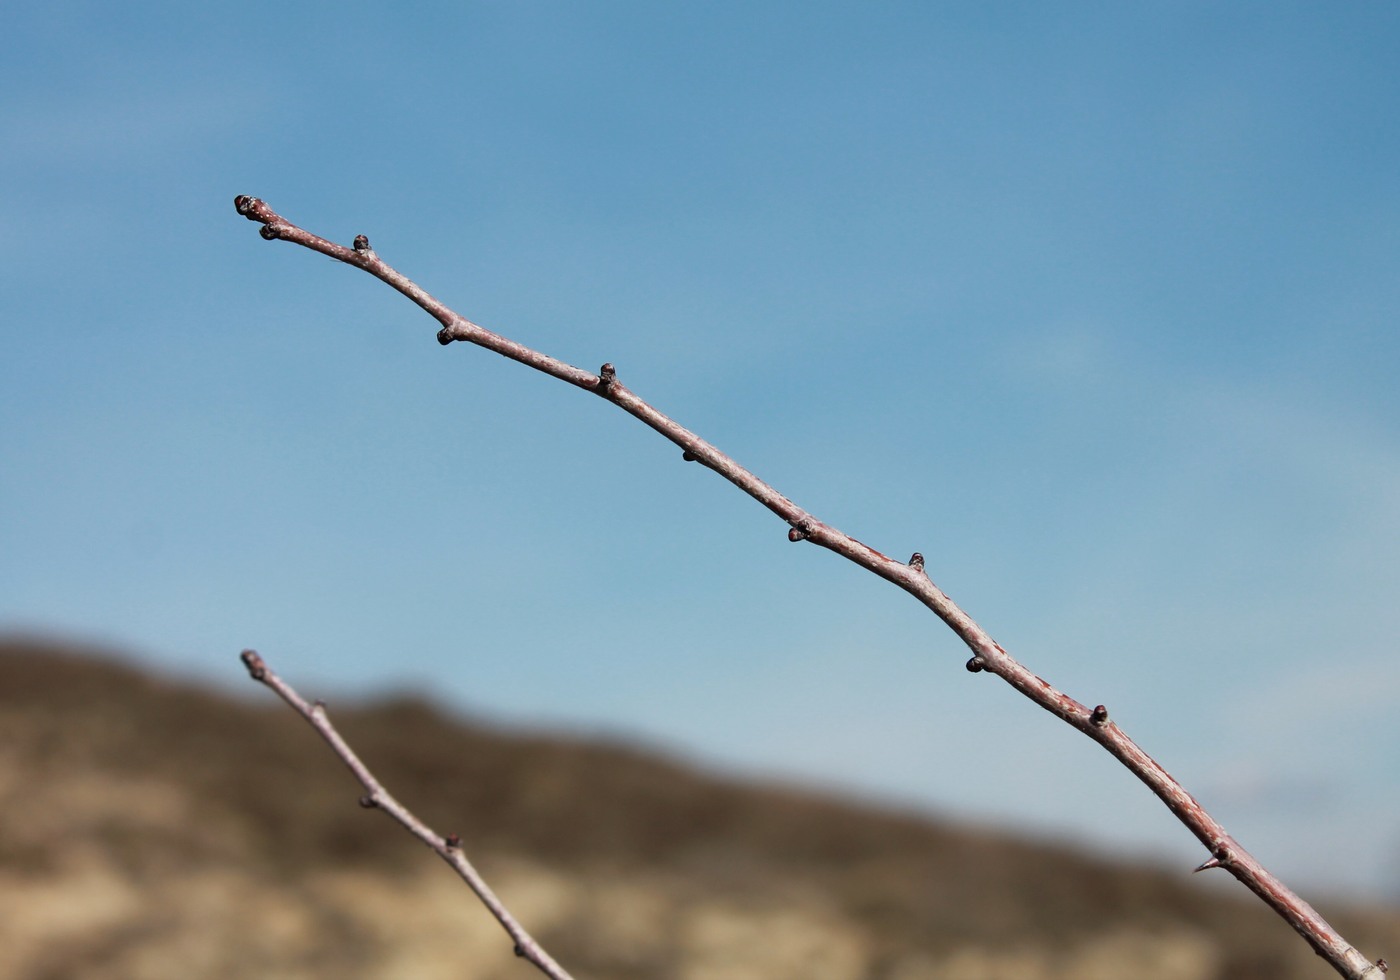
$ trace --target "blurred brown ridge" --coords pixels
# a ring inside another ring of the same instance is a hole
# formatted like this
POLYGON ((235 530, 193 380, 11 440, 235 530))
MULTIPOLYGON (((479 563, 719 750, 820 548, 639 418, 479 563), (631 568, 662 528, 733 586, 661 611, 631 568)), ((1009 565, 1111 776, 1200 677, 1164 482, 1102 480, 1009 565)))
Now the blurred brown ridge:
MULTIPOLYGON (((446 715, 418 700, 400 698, 362 706, 329 706, 336 725, 395 795, 441 832, 453 832, 517 916, 577 978, 880 980, 1249 980, 1335 977, 1298 937, 1251 896, 1203 886, 1185 872, 1109 863, 1073 851, 794 790, 729 781, 620 745, 501 733, 446 715)), ((506 936, 447 867, 383 815, 356 806, 360 788, 309 727, 261 687, 262 700, 240 699, 137 671, 97 652, 23 639, 0 640, 0 977, 24 980, 67 978, 527 978, 539 975, 513 955, 506 936)), ((1320 911, 1372 955, 1400 951, 1400 920, 1393 909, 1336 909, 1321 901, 1320 911)))

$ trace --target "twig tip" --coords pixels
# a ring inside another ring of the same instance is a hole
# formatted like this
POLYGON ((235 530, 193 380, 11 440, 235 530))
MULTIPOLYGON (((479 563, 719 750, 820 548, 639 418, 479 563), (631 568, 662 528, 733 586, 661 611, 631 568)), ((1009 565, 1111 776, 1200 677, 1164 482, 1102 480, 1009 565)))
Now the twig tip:
POLYGON ((251 649, 245 649, 240 656, 251 678, 260 682, 265 680, 267 671, 266 664, 257 652, 251 649))

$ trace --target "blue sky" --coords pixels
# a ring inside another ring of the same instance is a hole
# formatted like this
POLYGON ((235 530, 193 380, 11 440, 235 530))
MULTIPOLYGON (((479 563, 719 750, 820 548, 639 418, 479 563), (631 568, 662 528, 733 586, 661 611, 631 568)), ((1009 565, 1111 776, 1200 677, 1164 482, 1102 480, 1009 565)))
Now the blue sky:
POLYGON ((1101 703, 1248 846, 1290 882, 1400 895, 1400 602, 1400 182, 1400 10, 1392 4, 524 4, 53 4, 10 12, 0 48, 0 172, 9 191, 0 227, 0 629, 98 639, 154 664, 247 690, 236 652, 253 645, 307 694, 344 696, 413 688, 498 721, 641 739, 721 769, 788 778, 1192 866, 1200 847, 1105 753, 992 678, 964 672, 965 649, 910 598, 818 548, 787 543, 784 524, 603 402, 472 347, 437 347, 432 321, 372 279, 293 246, 263 242, 230 203, 243 192, 336 241, 366 233, 381 256, 474 321, 585 368, 613 361, 625 383, 825 520, 894 556, 922 551, 931 576, 1020 660, 1083 703, 1101 703))

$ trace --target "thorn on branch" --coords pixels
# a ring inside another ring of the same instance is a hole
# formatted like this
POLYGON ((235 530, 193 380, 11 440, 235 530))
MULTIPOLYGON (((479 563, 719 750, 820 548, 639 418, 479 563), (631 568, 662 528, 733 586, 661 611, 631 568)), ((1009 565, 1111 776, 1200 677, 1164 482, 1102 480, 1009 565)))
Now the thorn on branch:
POLYGON ((1097 727, 1102 727, 1108 722, 1109 716, 1108 710, 1104 705, 1100 704, 1095 707, 1092 711, 1089 719, 1091 724, 1097 727))
POLYGON ((914 552, 909 560, 908 565, 916 571, 923 571, 925 566, 925 561, 923 555, 918 552, 914 552))
POLYGON ((984 658, 979 655, 975 655, 966 662, 965 667, 968 672, 974 673, 981 672, 986 669, 986 662, 984 658))
POLYGON ((1212 852, 1212 856, 1193 870, 1192 874, 1211 869, 1228 866, 1233 856, 1229 848, 1223 845, 1219 845, 1212 852))
POLYGON ((254 650, 248 649, 241 652, 241 658, 252 679, 261 682, 266 679, 266 665, 262 658, 254 650))

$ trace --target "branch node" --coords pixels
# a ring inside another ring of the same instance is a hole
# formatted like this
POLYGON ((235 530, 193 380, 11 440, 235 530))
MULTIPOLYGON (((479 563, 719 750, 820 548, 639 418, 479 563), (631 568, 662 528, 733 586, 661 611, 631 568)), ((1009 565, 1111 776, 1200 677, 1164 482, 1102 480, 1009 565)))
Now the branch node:
POLYGON ((436 337, 437 341, 441 346, 446 346, 452 343, 455 338, 452 333, 450 327, 445 326, 438 331, 436 337))
POLYGON ((247 648, 241 654, 241 658, 252 679, 261 682, 265 680, 267 673, 267 669, 264 661, 256 651, 247 648))
POLYGON ((1108 723, 1109 715, 1107 708, 1101 704, 1095 707, 1092 711, 1089 719, 1091 724, 1097 727, 1102 727, 1108 723))
POLYGON ((461 839, 459 835, 455 833, 449 833, 444 839, 444 845, 450 849, 460 849, 461 845, 461 839))
POLYGON ((517 958, 525 958, 527 954, 522 945, 517 943, 514 947, 514 953, 517 958))
POLYGON ((800 542, 810 537, 811 533, 811 526, 805 521, 801 521, 792 526, 788 533, 788 539, 792 542, 800 542))
POLYGON ((986 669, 986 661, 981 655, 975 655, 966 662, 965 667, 968 672, 974 673, 981 672, 986 669))
POLYGON ((698 457, 690 450, 684 450, 682 456, 683 460, 687 462, 692 462, 696 461, 698 457))
POLYGON ((612 387, 616 380, 616 371, 614 366, 611 362, 603 364, 600 370, 596 391, 600 394, 606 395, 612 387))
POLYGON ((269 223, 262 226, 259 231, 260 236, 266 240, 275 240, 279 238, 280 234, 276 226, 269 223))
POLYGON ((367 236, 360 234, 353 239, 352 248, 357 252, 372 252, 367 236))
POLYGON ((1388 973, 1388 962, 1383 958, 1381 958, 1376 961, 1376 966, 1383 974, 1388 973))
POLYGON ((922 572, 925 566, 924 556, 918 552, 914 552, 909 560, 908 565, 915 570, 922 572))
POLYGON ((378 809, 378 802, 372 795, 364 795, 359 798, 358 802, 361 807, 367 809, 378 809))

